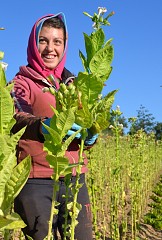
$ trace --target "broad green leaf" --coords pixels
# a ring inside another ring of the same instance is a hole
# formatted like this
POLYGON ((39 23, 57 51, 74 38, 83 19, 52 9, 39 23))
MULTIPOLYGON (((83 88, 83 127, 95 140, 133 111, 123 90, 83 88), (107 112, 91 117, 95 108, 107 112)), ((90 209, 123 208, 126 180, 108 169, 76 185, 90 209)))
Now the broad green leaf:
POLYGON ((4 158, 1 162, 0 179, 1 180, 0 183, 0 209, 2 204, 2 203, 4 199, 5 188, 6 184, 10 178, 11 175, 14 167, 15 167, 16 163, 16 156, 15 152, 11 152, 10 155, 6 156, 4 156, 4 158))
POLYGON ((4 217, 5 216, 0 216, 0 229, 1 231, 7 229, 11 230, 13 229, 17 229, 24 228, 26 225, 22 220, 18 214, 16 213, 11 213, 11 215, 8 215, 4 217))
POLYGON ((101 80, 92 74, 89 74, 80 72, 78 75, 77 81, 75 83, 77 87, 82 93, 82 98, 83 98, 87 99, 87 103, 90 105, 91 105, 98 99, 98 95, 101 93, 103 86, 103 84, 101 80))
POLYGON ((97 52, 93 57, 89 65, 90 70, 94 75, 101 76, 105 75, 110 71, 110 66, 112 62, 113 58, 113 47, 109 45, 106 45, 106 46, 97 52))
POLYGON ((28 178, 30 172, 31 166, 31 162, 30 157, 27 157, 16 166, 13 170, 11 174, 10 178, 7 182, 5 186, 4 200, 2 206, 2 208, 4 212, 9 210, 11 207, 14 200, 17 196, 25 184, 28 178))
MULTIPOLYGON (((6 79, 4 69, 3 71, 2 67, 0 63, 0 87, 5 87, 6 83, 6 79)), ((0 53, 2 53, 1 51, 0 53)))
POLYGON ((9 129, 8 128, 8 124, 10 123, 14 113, 13 100, 10 95, 10 94, 7 89, 1 86, 0 87, 0 133, 5 134, 6 131, 8 134, 9 129))
POLYGON ((56 120, 56 125, 59 131, 60 137, 63 138, 67 133, 67 132, 71 127, 75 120, 75 116, 73 111, 71 110, 73 109, 69 109, 65 111, 60 113, 56 120))
POLYGON ((98 29, 95 33, 94 31, 92 35, 91 33, 91 37, 95 51, 96 52, 100 50, 104 44, 105 36, 103 29, 99 28, 101 29, 98 29))
POLYGON ((85 45, 87 56, 87 64, 88 66, 92 58, 95 53, 95 51, 91 37, 89 36, 85 33, 84 34, 85 45))

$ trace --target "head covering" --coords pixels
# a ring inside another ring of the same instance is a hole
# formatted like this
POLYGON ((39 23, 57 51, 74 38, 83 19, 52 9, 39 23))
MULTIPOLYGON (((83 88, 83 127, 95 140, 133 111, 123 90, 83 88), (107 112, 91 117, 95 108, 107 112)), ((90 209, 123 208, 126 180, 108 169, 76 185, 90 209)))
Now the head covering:
POLYGON ((37 20, 32 29, 29 37, 27 51, 27 60, 30 66, 36 71, 46 78, 51 75, 55 78, 61 79, 61 75, 64 68, 66 58, 67 40, 66 40, 64 52, 61 60, 55 68, 51 70, 52 69, 49 69, 45 66, 43 61, 39 53, 37 45, 39 33, 40 33, 42 26, 45 20, 46 20, 49 18, 55 17, 59 17, 63 22, 65 26, 66 33, 67 35, 67 29, 65 17, 63 13, 61 11, 60 13, 53 15, 55 14, 51 14, 44 16, 37 20))

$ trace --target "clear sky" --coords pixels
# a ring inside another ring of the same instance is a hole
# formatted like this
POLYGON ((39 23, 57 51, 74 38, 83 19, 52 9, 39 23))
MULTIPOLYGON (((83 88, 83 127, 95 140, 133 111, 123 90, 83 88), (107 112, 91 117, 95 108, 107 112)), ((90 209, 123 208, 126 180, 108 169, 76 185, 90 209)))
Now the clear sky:
POLYGON ((26 52, 28 37, 35 21, 40 17, 46 14, 53 13, 64 12, 66 17, 69 35, 68 48, 66 67, 77 75, 79 71, 83 71, 82 65, 79 56, 79 50, 85 51, 84 45, 83 32, 90 34, 92 31, 92 21, 82 13, 85 11, 92 15, 96 12, 98 7, 106 7, 109 12, 114 11, 115 15, 109 19, 111 26, 104 28, 107 40, 113 38, 114 53, 113 67, 113 71, 102 94, 106 94, 114 89, 118 89, 113 107, 114 109, 118 104, 125 117, 130 117, 137 116, 137 112, 141 104, 154 116, 156 121, 162 122, 162 108, 161 104, 162 100, 162 70, 162 0, 61 0, 57 1, 53 0, 6 0, 1 2, 0 9, 0 27, 4 27, 5 31, 0 31, 0 50, 5 53, 4 61, 9 64, 6 75, 8 81, 12 79, 18 70, 20 65, 26 65, 26 52))

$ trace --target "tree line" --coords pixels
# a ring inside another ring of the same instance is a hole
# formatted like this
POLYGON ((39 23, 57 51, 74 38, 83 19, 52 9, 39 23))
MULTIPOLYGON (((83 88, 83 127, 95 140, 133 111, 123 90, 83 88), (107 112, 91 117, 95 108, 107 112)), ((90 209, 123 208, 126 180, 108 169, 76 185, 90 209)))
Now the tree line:
MULTIPOLYGON (((157 140, 161 140, 162 138, 162 122, 159 122, 155 121, 155 118, 152 113, 150 113, 148 109, 141 104, 138 110, 137 111, 137 116, 135 117, 125 118, 122 113, 118 115, 118 124, 123 126, 123 130, 121 131, 121 135, 129 134, 130 135, 136 134, 137 132, 138 131, 142 129, 146 134, 154 133, 157 140), (127 133, 125 133, 125 128, 127 131, 127 133)), ((116 115, 112 114, 110 116, 110 125, 113 125, 116 120, 116 115)), ((106 129, 105 133, 108 134, 113 135, 111 128, 107 129, 106 129)))

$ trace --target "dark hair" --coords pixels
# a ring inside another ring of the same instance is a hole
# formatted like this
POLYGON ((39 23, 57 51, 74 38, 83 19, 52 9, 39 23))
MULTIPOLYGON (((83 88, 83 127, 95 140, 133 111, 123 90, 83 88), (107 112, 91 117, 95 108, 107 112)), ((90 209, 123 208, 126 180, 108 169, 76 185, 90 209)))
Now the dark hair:
POLYGON ((51 27, 61 29, 62 27, 64 35, 64 41, 66 38, 66 31, 64 22, 57 16, 58 17, 47 18, 49 19, 45 20, 42 27, 46 27, 44 26, 49 27, 51 27))

